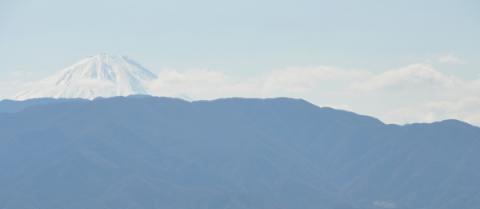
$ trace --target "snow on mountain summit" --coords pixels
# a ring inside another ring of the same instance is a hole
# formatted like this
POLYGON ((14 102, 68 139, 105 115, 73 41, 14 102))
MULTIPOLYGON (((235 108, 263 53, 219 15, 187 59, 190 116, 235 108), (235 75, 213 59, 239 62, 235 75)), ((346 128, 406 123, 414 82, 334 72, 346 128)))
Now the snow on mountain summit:
POLYGON ((113 56, 103 53, 97 55, 88 57, 43 80, 34 83, 27 89, 17 94, 13 99, 20 100, 45 97, 58 98, 79 98, 92 99, 98 97, 126 96, 136 94, 149 94, 147 86, 149 82, 155 80, 157 76, 133 60, 125 56, 113 56))

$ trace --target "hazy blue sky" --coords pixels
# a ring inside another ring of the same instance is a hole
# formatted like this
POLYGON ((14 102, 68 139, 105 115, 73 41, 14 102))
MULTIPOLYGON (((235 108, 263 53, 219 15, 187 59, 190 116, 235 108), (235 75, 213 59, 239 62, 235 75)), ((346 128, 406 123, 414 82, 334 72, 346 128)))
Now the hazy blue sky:
POLYGON ((237 96, 250 97, 265 97, 284 96, 304 98, 321 106, 332 106, 378 117, 384 121, 400 123, 419 121, 432 121, 450 118, 460 119, 480 125, 480 0, 401 0, 397 1, 379 0, 352 1, 264 0, 240 0, 236 1, 214 0, 127 1, 109 0, 88 0, 76 1, 54 0, 42 1, 0 0, 0 98, 8 98, 32 81, 45 77, 87 56, 104 52, 120 55, 128 55, 159 75, 154 94, 168 96, 186 95, 190 98, 199 99, 237 96))
POLYGON ((357 68, 380 71, 422 61, 445 54, 452 54, 468 61, 465 65, 455 67, 455 73, 464 76, 477 76, 480 63, 480 2, 476 0, 428 0, 424 1, 410 0, 395 1, 375 0, 359 1, 255 0, 230 1, 220 0, 195 1, 191 0, 151 1, 86 0, 78 1, 53 0, 42 1, 0 0, 0 76, 12 71, 33 72, 46 75, 58 70, 86 56, 104 52, 116 54, 126 54, 137 59, 154 70, 163 66, 178 68, 208 68, 236 74, 248 74, 290 66, 319 65, 340 66, 346 68, 357 68))

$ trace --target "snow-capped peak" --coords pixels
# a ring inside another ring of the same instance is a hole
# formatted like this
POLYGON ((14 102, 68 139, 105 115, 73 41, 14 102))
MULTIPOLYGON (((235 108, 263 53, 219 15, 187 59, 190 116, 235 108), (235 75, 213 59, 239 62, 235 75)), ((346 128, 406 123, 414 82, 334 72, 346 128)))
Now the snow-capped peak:
POLYGON ((81 98, 92 99, 98 97, 124 96, 136 94, 149 94, 147 86, 149 82, 155 80, 157 76, 133 60, 125 56, 113 56, 105 53, 102 53, 97 55, 88 57, 68 67, 53 75, 30 86, 30 88, 17 94, 14 99, 23 100, 33 98, 47 97, 58 98, 81 98))

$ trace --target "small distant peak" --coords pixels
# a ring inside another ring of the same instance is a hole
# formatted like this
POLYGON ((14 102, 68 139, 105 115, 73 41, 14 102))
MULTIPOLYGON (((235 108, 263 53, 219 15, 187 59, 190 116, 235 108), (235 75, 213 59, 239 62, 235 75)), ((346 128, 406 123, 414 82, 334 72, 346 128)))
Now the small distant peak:
POLYGON ((466 122, 455 119, 447 119, 445 120, 444 120, 437 122, 441 124, 456 125, 466 125, 470 126, 470 124, 466 123, 466 122))
POLYGON ((407 124, 407 126, 430 126, 428 125, 447 127, 457 127, 455 128, 462 127, 474 127, 478 128, 478 127, 464 121, 459 120, 455 119, 445 119, 447 120, 443 120, 430 123, 417 123, 407 124))

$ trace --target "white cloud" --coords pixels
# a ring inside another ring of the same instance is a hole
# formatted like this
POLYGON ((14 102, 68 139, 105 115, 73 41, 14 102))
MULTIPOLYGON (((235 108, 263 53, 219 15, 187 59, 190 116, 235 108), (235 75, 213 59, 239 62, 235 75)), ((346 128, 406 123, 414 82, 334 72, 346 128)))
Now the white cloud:
POLYGON ((387 122, 394 123, 431 122, 446 119, 459 119, 479 125, 480 123, 480 93, 480 80, 466 80, 453 76, 444 74, 434 69, 431 65, 421 64, 414 64, 398 69, 390 70, 373 76, 365 81, 353 85, 362 91, 358 94, 365 95, 365 99, 374 99, 383 98, 378 104, 378 108, 384 111, 367 110, 368 113, 376 116, 387 122))
POLYGON ((437 57, 437 61, 440 63, 445 64, 464 64, 465 62, 460 58, 452 54, 448 54, 444 55, 437 57))
POLYGON ((253 78, 237 78, 218 72, 206 70, 192 70, 184 72, 172 70, 165 70, 159 73, 159 79, 152 84, 152 89, 156 95, 180 97, 192 99, 212 99, 222 97, 275 97, 282 96, 306 99, 320 106, 329 106, 375 116, 386 122, 391 123, 428 122, 453 118, 480 125, 480 111, 478 111, 480 96, 480 80, 466 80, 439 72, 433 66, 426 64, 413 64, 401 68, 389 70, 375 74, 362 70, 342 69, 324 66, 316 67, 294 67, 278 70, 253 78))
POLYGON ((364 82, 362 82, 355 84, 355 88, 356 87, 363 90, 397 90, 395 91, 409 90, 421 88, 449 88, 455 85, 457 81, 454 77, 448 76, 441 73, 435 70, 431 65, 423 64, 414 64, 398 69, 389 70, 383 73, 373 76, 364 82))
POLYGON ((302 98, 307 98, 312 94, 328 94, 332 93, 337 94, 337 91, 355 80, 370 75, 366 72, 353 70, 341 70, 330 67, 293 67, 285 69, 276 70, 264 75, 253 78, 235 78, 219 72, 204 70, 192 70, 184 72, 180 72, 175 70, 164 70, 158 73, 159 79, 152 83, 150 88, 156 95, 169 96, 188 95, 188 98, 195 99, 211 99, 221 97, 269 97, 284 96, 302 98))
POLYGON ((256 97, 261 96, 260 91, 258 91, 259 85, 259 81, 249 80, 241 80, 235 79, 225 74, 218 72, 206 70, 192 70, 184 72, 180 72, 175 70, 165 70, 158 73, 158 79, 150 85, 150 89, 156 96, 166 96, 179 97, 193 99, 212 99, 222 97, 250 97, 254 96, 256 97))

